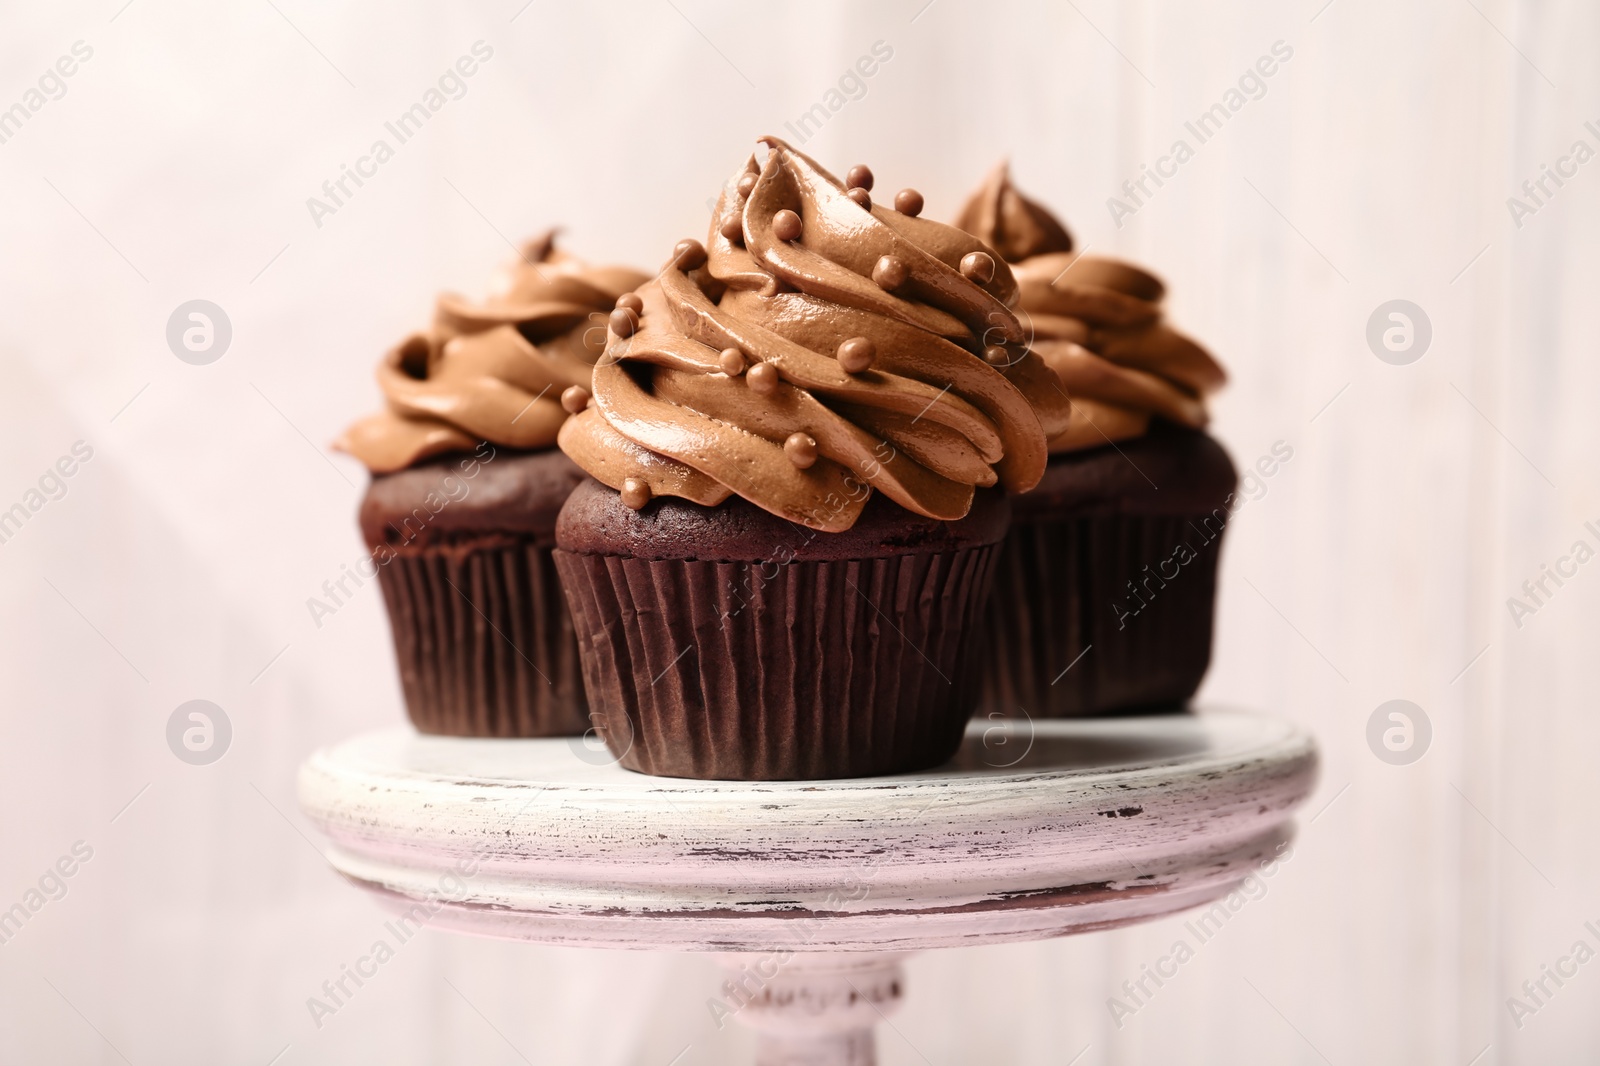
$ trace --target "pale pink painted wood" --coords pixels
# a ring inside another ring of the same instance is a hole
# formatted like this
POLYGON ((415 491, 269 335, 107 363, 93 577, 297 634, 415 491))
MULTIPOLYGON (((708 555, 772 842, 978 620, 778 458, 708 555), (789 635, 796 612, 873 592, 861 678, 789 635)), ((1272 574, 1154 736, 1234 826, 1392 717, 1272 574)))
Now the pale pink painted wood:
POLYGON ((1083 721, 972 723, 962 750, 949 766, 918 774, 839 781, 755 783, 693 781, 631 774, 576 740, 482 740, 421 736, 405 728, 366 734, 312 755, 300 772, 301 809, 330 838, 329 860, 347 879, 377 895, 401 924, 572 946, 722 951, 731 975, 711 1012, 759 1029, 757 1066, 873 1066, 872 1027, 900 1004, 905 984, 899 957, 908 950, 1045 938, 1125 925, 1186 909, 1227 894, 1283 853, 1292 834, 1291 815, 1315 786, 1317 758, 1311 737, 1280 717, 1214 707, 1198 713, 1083 721))
POLYGON ((690 950, 900 950, 1047 937, 1166 914, 1223 894, 1278 852, 1291 835, 1290 816, 1316 781, 1316 753, 1310 737, 1281 718, 1219 707, 1199 714, 1035 723, 998 745, 987 722, 975 722, 953 766, 914 775, 841 781, 756 783, 690 781, 641 775, 579 757, 580 741, 487 741, 419 736, 406 728, 364 735, 313 755, 301 772, 300 806, 330 840, 334 867, 399 910, 427 900, 435 927, 561 944, 690 950))

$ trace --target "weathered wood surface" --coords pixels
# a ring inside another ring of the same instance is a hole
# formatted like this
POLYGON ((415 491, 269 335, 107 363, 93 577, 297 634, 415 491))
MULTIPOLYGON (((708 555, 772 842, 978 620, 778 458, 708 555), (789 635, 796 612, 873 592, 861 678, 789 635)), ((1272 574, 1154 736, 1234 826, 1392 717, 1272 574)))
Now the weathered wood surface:
POLYGON ((697 950, 902 950, 1049 937, 1163 915, 1225 894, 1290 836, 1290 815, 1315 785, 1317 756, 1308 734, 1272 716, 1215 707, 1198 714, 1025 725, 1014 729, 976 721, 957 760, 934 772, 877 779, 772 783, 701 782, 642 776, 594 761, 594 753, 563 740, 485 741, 424 737, 403 729, 367 734, 315 754, 301 770, 300 805, 331 841, 328 858, 341 873, 404 911, 422 900, 440 928, 557 944, 697 950))

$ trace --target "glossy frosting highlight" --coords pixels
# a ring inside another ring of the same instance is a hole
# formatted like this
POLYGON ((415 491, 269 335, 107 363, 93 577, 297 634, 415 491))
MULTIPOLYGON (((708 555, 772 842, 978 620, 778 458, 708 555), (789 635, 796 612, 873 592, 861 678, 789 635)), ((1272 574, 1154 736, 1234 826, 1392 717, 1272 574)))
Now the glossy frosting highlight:
POLYGON ((640 315, 613 319, 611 342, 595 371, 592 404, 561 428, 560 445, 584 469, 638 507, 655 495, 674 495, 712 506, 736 494, 774 514, 828 532, 850 528, 873 489, 914 513, 950 521, 966 515, 977 487, 997 485, 1020 492, 1037 483, 1047 459, 1046 438, 1067 427, 1067 400, 1044 362, 1024 345, 1025 331, 1009 307, 1019 294, 1016 280, 982 242, 955 228, 917 217, 922 198, 910 189, 893 198, 900 210, 873 202, 870 173, 856 167, 847 185, 780 140, 767 137, 768 156, 760 167, 752 157, 722 192, 706 244, 684 241, 657 279, 640 289, 640 315))
POLYGON ((1073 252, 1068 231, 1044 208, 1015 191, 1004 163, 994 169, 957 215, 958 225, 996 248, 1011 264, 1020 288, 1018 310, 1033 347, 1055 373, 1072 399, 1073 415, 1065 430, 1050 437, 1050 452, 1074 451, 1145 434, 1153 416, 1194 428, 1203 428, 1208 420, 1204 397, 1224 384, 1226 374, 1205 349, 1173 329, 1163 320, 1161 304, 1166 291, 1160 279, 1123 261, 1073 252))
POLYGON ((385 410, 353 424, 334 445, 360 459, 374 474, 395 472, 442 453, 471 450, 483 441, 515 449, 533 450, 553 447, 567 414, 560 397, 570 386, 589 387, 593 365, 605 348, 606 317, 620 297, 646 281, 649 276, 627 267, 592 267, 555 248, 553 231, 523 245, 520 258, 503 270, 487 299, 478 303, 450 293, 440 296, 431 328, 411 335, 384 356, 376 374, 386 402, 385 410))

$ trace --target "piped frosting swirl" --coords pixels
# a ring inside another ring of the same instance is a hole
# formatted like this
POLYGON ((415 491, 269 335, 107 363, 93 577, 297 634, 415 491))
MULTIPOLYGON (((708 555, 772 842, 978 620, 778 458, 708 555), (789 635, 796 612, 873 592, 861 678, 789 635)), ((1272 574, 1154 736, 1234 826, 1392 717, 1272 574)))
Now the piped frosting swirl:
POLYGON ((561 428, 560 445, 578 464, 637 508, 656 495, 674 495, 712 506, 736 494, 778 516, 828 532, 850 528, 873 489, 916 514, 952 521, 967 514, 976 488, 996 484, 1021 492, 1037 483, 1047 459, 1046 438, 1066 427, 1067 400, 1042 360, 1024 345, 1025 331, 1009 307, 1019 292, 1014 277, 982 242, 955 228, 920 218, 921 196, 905 189, 895 198, 899 211, 872 203, 870 171, 855 167, 846 184, 779 139, 765 138, 769 152, 763 166, 751 158, 722 192, 706 244, 682 241, 659 276, 639 290, 639 314, 621 310, 612 320, 612 340, 594 372, 593 402, 561 428))
POLYGON ((1162 319, 1161 302, 1166 292, 1160 279, 1117 259, 1075 253, 1069 232, 1043 207, 1021 195, 1011 183, 1006 163, 994 169, 958 213, 956 224, 999 250, 1011 264, 1020 288, 1019 315, 1034 348, 1055 373, 1072 399, 1073 415, 1065 430, 1050 437, 1051 453, 1082 449, 1145 434, 1153 416, 1198 429, 1209 421, 1204 397, 1225 383, 1225 371, 1203 348, 1171 327, 1162 319))
POLYGON ((478 303, 450 293, 439 296, 431 328, 412 334, 385 355, 376 372, 387 408, 352 425, 334 445, 358 458, 376 475, 400 470, 439 454, 470 450, 483 441, 511 448, 532 450, 553 447, 567 414, 560 398, 571 386, 588 389, 593 366, 605 347, 607 315, 621 297, 648 279, 648 275, 626 267, 592 267, 555 248, 553 231, 524 244, 519 259, 502 271, 488 298, 478 303))

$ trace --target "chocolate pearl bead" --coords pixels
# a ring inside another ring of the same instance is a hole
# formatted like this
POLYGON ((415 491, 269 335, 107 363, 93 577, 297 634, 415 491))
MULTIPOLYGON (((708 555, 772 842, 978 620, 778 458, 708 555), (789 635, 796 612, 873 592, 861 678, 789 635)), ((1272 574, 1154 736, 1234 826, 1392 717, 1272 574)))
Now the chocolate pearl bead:
POLYGON ((799 238, 803 228, 800 216, 792 210, 784 209, 775 213, 773 220, 773 233, 779 240, 792 241, 799 238))
POLYGON ((582 386, 574 385, 564 390, 561 395, 561 406, 570 414, 575 415, 580 413, 587 408, 591 398, 590 392, 582 386))
POLYGON ((871 200, 870 195, 865 189, 858 187, 848 189, 845 195, 864 210, 870 210, 871 206, 871 200))
POLYGON ((987 284, 994 277, 996 266, 994 259, 987 253, 980 251, 975 251, 965 255, 961 260, 959 266, 960 272, 969 279, 980 285, 987 284))
POLYGON ((1011 361, 1010 353, 1002 345, 993 345, 985 348, 983 354, 984 360, 992 366, 1003 368, 1009 365, 1011 361))
POLYGON ((760 395, 769 396, 776 392, 779 381, 779 375, 775 366, 766 362, 760 362, 749 369, 745 376, 750 389, 760 395))
POLYGON ((699 241, 691 238, 680 241, 675 247, 673 260, 678 269, 687 272, 698 268, 707 262, 708 254, 703 244, 699 241))
POLYGON ((816 441, 810 436, 800 431, 788 436, 783 446, 785 454, 794 466, 801 469, 806 469, 814 465, 818 457, 816 441))
POLYGON ((647 482, 639 478, 630 477, 625 479, 620 493, 622 502, 631 509, 637 510, 641 509, 650 502, 652 495, 651 489, 647 482))
POLYGON ((628 309, 637 314, 642 314, 643 308, 643 300, 637 293, 629 292, 621 296, 616 300, 615 307, 628 309))
POLYGON ((719 364, 723 372, 730 377, 735 377, 743 373, 747 366, 743 353, 737 347, 730 347, 721 351, 719 358, 719 364))
POLYGON ((891 290, 903 284, 908 276, 908 268, 903 260, 893 255, 885 255, 879 258, 872 271, 872 279, 885 290, 891 290))
POLYGON ((924 203, 923 196, 915 190, 907 188, 900 191, 896 194, 894 202, 895 209, 901 213, 913 217, 919 215, 923 209, 924 203))
POLYGON ((736 244, 741 244, 743 239, 742 218, 740 213, 735 212, 723 221, 719 229, 720 235, 736 244))
POLYGON ((863 164, 859 164, 850 168, 846 176, 846 188, 858 188, 870 191, 874 183, 874 176, 870 168, 863 164))
POLYGON ((639 325, 637 313, 624 306, 618 306, 609 316, 608 323, 611 331, 619 337, 624 338, 632 336, 636 331, 639 325))
POLYGON ((737 191, 740 197, 747 198, 752 192, 757 182, 757 174, 746 171, 737 182, 737 191))
POLYGON ((850 374, 860 373, 870 368, 875 358, 875 345, 869 338, 857 336, 846 340, 840 344, 837 350, 837 359, 843 369, 850 374))

